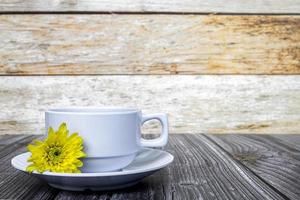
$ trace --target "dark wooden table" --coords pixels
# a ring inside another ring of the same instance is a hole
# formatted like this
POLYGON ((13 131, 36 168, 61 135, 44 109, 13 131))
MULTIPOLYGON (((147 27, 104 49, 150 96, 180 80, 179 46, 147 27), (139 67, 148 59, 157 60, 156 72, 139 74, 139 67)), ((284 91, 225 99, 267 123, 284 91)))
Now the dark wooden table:
POLYGON ((169 143, 165 149, 175 156, 174 162, 168 167, 145 179, 137 185, 127 189, 104 192, 73 192, 63 191, 52 188, 45 183, 24 173, 19 172, 11 167, 10 162, 11 158, 16 155, 25 151, 25 147, 31 140, 38 136, 31 136, 19 135, 15 136, 9 135, 0 136, 0 199, 122 199, 218 199, 222 200, 231 199, 287 199, 300 200, 300 135, 201 135, 179 134, 170 136, 169 143))

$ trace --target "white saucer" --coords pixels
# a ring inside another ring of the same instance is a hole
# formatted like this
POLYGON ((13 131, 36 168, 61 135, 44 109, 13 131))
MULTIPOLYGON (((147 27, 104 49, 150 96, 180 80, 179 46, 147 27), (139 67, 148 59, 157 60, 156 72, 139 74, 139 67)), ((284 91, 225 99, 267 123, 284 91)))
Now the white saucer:
MULTIPOLYGON (((143 148, 138 154, 132 163, 120 171, 111 172, 95 173, 63 173, 45 172, 42 174, 37 172, 33 172, 32 175, 46 181, 50 186, 61 189, 65 190, 78 191, 90 190, 94 191, 107 190, 118 189, 126 187, 131 186, 139 182, 143 178, 152 174, 158 170, 166 166, 172 162, 174 158, 170 153, 160 150, 147 148, 143 148)), ((25 169, 29 164, 27 160, 31 153, 27 152, 14 157, 11 161, 12 166, 19 170, 27 173, 25 169)))

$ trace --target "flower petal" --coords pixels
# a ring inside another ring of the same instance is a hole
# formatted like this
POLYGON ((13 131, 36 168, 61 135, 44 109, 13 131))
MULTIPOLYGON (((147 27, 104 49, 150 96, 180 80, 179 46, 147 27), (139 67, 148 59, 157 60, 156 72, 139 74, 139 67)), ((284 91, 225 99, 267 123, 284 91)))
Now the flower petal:
POLYGON ((68 136, 69 132, 66 123, 62 123, 59 127, 58 131, 55 132, 53 128, 50 127, 48 131, 48 136, 43 140, 35 140, 32 144, 28 144, 27 149, 31 152, 31 156, 27 160, 32 163, 27 167, 27 171, 31 172, 35 170, 41 173, 46 171, 59 172, 80 173, 79 167, 83 166, 82 161, 78 159, 87 156, 83 151, 83 139, 77 134, 79 133, 74 133, 68 136))
POLYGON ((36 168, 34 164, 30 164, 32 165, 27 166, 26 171, 30 173, 32 173, 35 169, 36 171, 36 168))

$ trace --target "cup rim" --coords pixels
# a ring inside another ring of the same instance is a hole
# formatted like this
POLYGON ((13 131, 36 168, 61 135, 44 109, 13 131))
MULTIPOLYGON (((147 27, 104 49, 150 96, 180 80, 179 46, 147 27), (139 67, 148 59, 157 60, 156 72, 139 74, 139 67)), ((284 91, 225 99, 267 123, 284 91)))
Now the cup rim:
POLYGON ((136 108, 124 107, 58 107, 56 108, 51 108, 45 111, 47 112, 44 113, 55 114, 59 114, 86 115, 114 115, 119 114, 117 115, 124 114, 131 114, 140 112, 140 110, 136 108))

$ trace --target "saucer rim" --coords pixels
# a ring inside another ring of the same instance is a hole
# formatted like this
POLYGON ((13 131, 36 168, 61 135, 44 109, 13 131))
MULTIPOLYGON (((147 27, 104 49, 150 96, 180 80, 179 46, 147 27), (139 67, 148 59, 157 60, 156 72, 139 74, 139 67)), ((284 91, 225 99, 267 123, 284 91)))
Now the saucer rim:
MULTIPOLYGON (((36 175, 49 176, 70 177, 96 177, 117 176, 129 175, 133 174, 144 173, 157 170, 165 167, 174 161, 174 156, 170 153, 166 151, 157 149, 147 148, 143 148, 140 150, 155 151, 162 152, 168 156, 168 159, 162 163, 156 166, 148 168, 149 169, 133 169, 126 171, 105 172, 85 173, 64 173, 48 172, 40 173, 36 171, 32 172, 32 174, 36 175)), ((20 167, 16 163, 19 158, 19 157, 24 156, 28 154, 30 154, 30 152, 26 152, 15 156, 11 159, 11 164, 14 168, 23 172, 28 173, 25 169, 24 167, 20 167)))

